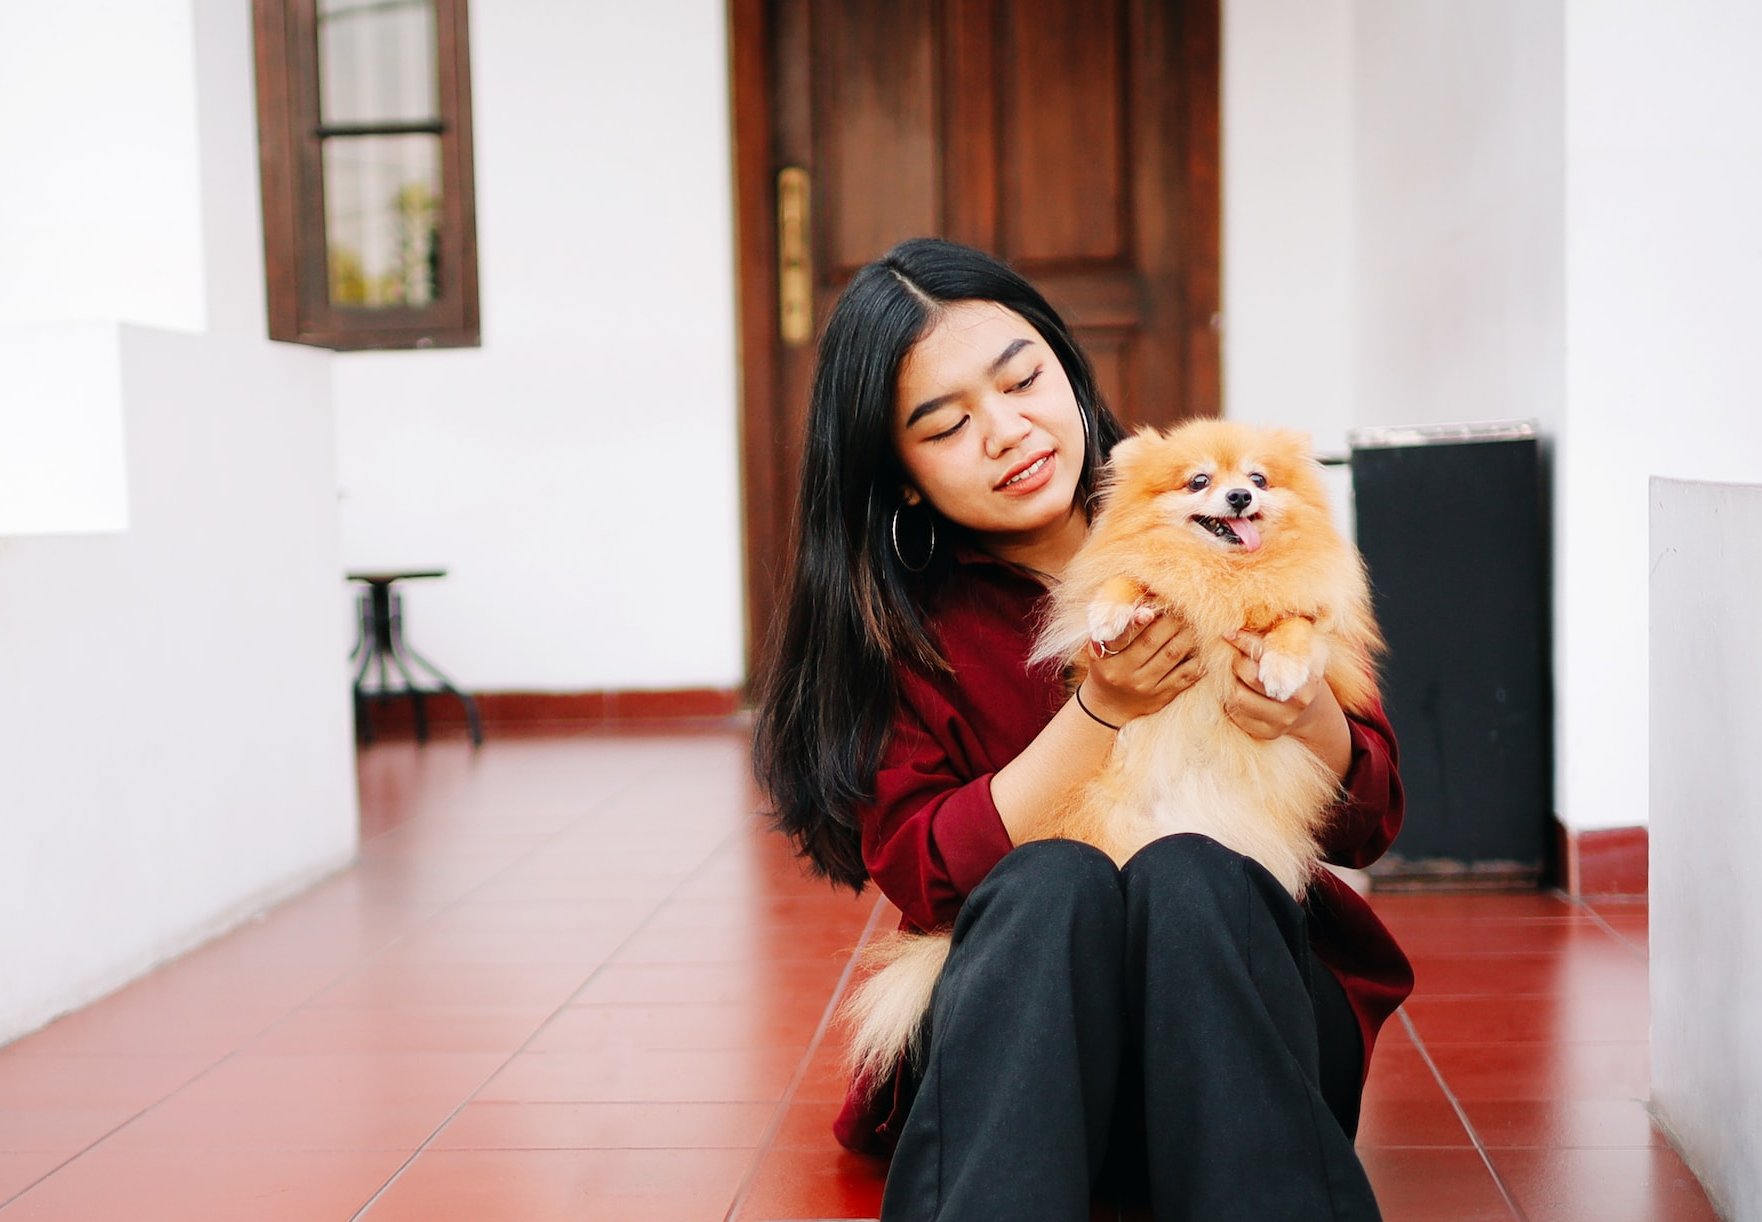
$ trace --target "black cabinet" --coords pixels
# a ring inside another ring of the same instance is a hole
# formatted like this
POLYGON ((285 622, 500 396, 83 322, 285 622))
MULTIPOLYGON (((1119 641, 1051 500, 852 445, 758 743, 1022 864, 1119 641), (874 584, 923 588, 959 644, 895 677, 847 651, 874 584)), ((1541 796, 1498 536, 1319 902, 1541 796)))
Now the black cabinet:
POLYGON ((1383 696, 1398 737, 1407 801, 1406 823, 1391 852, 1373 870, 1382 885, 1446 879, 1486 884, 1536 882, 1546 873, 1553 852, 1549 580, 1545 490, 1536 428, 1527 422, 1357 430, 1349 436, 1358 543, 1369 568, 1378 618, 1390 647, 1383 671, 1383 696))

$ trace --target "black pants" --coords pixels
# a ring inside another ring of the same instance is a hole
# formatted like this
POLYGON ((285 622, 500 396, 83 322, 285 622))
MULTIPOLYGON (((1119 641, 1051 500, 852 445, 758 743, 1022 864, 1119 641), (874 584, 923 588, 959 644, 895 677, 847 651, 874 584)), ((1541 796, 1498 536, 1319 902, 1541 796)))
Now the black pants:
POLYGON ((923 1075, 890 1168, 882 1212, 883 1222, 1079 1222, 1088 1218, 1094 1186, 1136 1173, 1159 1222, 1277 1222, 1380 1217, 1350 1136, 1356 1125, 1362 1044, 1339 984, 1310 954, 1303 911, 1264 868, 1201 835, 1177 835, 1155 841, 1118 870, 1102 852, 1072 841, 1034 842, 1012 851, 968 898, 957 921, 950 957, 934 996, 923 1075))

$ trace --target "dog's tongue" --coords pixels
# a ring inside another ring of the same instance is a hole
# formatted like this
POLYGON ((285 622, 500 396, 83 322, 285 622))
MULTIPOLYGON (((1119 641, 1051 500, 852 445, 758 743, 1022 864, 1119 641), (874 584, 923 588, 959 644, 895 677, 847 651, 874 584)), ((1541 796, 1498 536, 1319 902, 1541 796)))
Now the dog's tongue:
POLYGON ((1256 526, 1251 520, 1244 518, 1225 519, 1225 524, 1241 539, 1244 550, 1251 551, 1257 550, 1261 545, 1261 537, 1256 526))

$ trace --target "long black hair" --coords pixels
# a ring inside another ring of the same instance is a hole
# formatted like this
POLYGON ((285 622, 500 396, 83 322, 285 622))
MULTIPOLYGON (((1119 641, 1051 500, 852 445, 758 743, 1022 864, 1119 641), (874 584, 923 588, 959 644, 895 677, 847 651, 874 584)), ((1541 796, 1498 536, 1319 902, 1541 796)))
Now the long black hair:
POLYGON ((856 273, 838 300, 821 337, 811 392, 792 542, 793 560, 757 686, 754 774, 772 802, 771 818, 819 873, 860 893, 866 881, 855 808, 869 797, 898 701, 897 668, 947 669, 925 628, 917 600, 946 575, 956 529, 926 505, 901 513, 905 474, 891 443, 900 367, 908 353, 954 302, 991 300, 1030 322, 1060 361, 1084 418, 1086 447, 1077 497, 1091 496, 1098 467, 1122 432, 1098 394, 1092 370, 1063 320, 1026 280, 984 252, 946 241, 924 238, 906 241, 856 273), (934 530, 938 544, 922 562, 925 528, 934 530), (902 544, 913 554, 910 568, 899 553, 902 544))

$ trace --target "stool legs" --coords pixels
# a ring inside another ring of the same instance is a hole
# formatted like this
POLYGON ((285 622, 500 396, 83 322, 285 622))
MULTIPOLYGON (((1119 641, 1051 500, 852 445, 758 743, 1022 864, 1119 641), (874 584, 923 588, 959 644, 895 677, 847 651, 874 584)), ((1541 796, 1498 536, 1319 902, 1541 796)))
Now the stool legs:
POLYGON ((481 746, 483 739, 481 719, 474 699, 458 689, 442 671, 403 642, 401 626, 401 600, 388 583, 376 582, 369 584, 360 596, 361 634, 349 657, 361 657, 354 678, 354 699, 359 737, 364 744, 373 742, 370 708, 373 699, 400 696, 410 696, 417 741, 426 743, 428 735, 426 698, 437 692, 456 696, 464 707, 473 746, 481 746), (424 669, 438 685, 432 689, 421 687, 411 667, 412 662, 424 669), (389 683, 388 662, 401 675, 404 686, 396 689, 389 683), (370 692, 365 686, 366 675, 377 665, 377 687, 370 692))
MULTIPOLYGON (((437 680, 441 691, 457 697, 462 704, 467 718, 470 735, 474 745, 481 745, 483 737, 480 715, 474 698, 456 688, 438 668, 400 640, 398 647, 398 657, 406 654, 430 673, 437 680)), ((417 692, 417 700, 423 699, 424 693, 417 692)), ((418 704, 418 719, 422 715, 418 704)))

